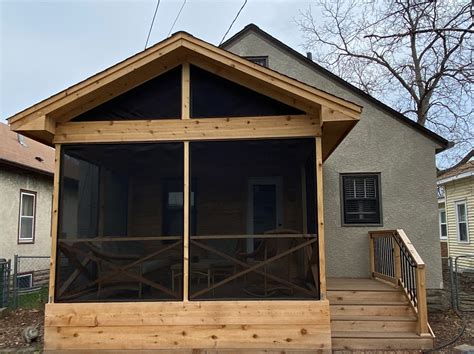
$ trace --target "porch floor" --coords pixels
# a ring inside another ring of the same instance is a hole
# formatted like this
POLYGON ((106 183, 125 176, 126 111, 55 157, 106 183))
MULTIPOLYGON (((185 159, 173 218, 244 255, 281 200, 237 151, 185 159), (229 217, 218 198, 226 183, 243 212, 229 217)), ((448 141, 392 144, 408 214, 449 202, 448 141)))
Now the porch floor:
POLYGON ((330 278, 327 280, 328 300, 330 301, 332 346, 333 350, 417 350, 433 348, 433 337, 419 336, 416 332, 417 319, 413 310, 401 288, 377 280, 360 278, 330 278))

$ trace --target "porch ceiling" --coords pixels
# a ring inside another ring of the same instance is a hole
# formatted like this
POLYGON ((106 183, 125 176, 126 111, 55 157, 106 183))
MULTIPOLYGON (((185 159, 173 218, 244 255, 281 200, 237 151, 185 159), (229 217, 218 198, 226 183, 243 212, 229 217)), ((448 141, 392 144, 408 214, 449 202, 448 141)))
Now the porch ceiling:
POLYGON ((323 156, 326 158, 358 121, 362 107, 242 58, 212 45, 183 32, 179 32, 152 47, 129 58, 61 92, 30 107, 8 119, 11 129, 49 145, 53 145, 58 124, 62 124, 87 111, 183 63, 190 63, 220 76, 299 109, 318 119, 323 131, 323 156))

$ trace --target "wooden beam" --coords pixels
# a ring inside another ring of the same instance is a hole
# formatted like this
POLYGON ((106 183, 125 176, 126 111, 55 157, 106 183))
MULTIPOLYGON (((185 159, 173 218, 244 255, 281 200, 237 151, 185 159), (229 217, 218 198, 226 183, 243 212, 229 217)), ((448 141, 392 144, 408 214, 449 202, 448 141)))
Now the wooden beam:
POLYGON ((183 204, 184 213, 183 222, 183 279, 183 301, 189 301, 189 243, 190 231, 189 227, 190 221, 190 217, 189 213, 190 209, 190 159, 189 142, 185 140, 184 145, 184 174, 183 197, 184 197, 183 204))
POLYGON ((54 303, 55 295, 56 266, 57 250, 58 227, 59 207, 60 180, 61 152, 61 145, 56 144, 55 149, 55 160, 54 175, 53 190, 52 213, 51 240, 51 250, 50 267, 49 290, 49 303, 54 303))
MULTIPOLYGON (((141 52, 83 81, 15 115, 8 120, 10 124, 20 120, 28 122, 42 115, 46 115, 71 104, 78 99, 86 97, 91 93, 110 84, 115 82, 122 77, 132 73, 141 72, 143 67, 149 66, 149 68, 165 65, 170 70, 169 63, 164 61, 158 64, 153 62, 163 57, 182 46, 182 38, 175 37, 158 44, 146 51, 141 52)), ((133 88, 131 86, 115 93, 111 92, 112 96, 109 99, 128 89, 133 88)), ((174 60, 175 66, 179 63, 174 60)), ((146 79, 152 79, 151 75, 146 79)), ((94 102, 95 106, 99 103, 94 102)), ((143 81, 136 85, 145 82, 143 81)))
POLYGON ((326 106, 322 106, 321 123, 322 125, 326 122, 350 121, 356 121, 359 119, 350 115, 344 114, 339 111, 333 109, 326 106))
POLYGON ((316 159, 316 179, 317 201, 317 219, 318 223, 317 228, 318 228, 319 254, 319 270, 320 286, 320 290, 321 300, 326 299, 326 284, 325 261, 325 250, 324 227, 325 227, 324 220, 324 207, 323 202, 324 198, 323 179, 323 169, 322 146, 322 137, 315 137, 316 159))
POLYGON ((321 131, 318 120, 314 117, 302 115, 294 116, 246 117, 216 118, 192 119, 191 120, 173 119, 133 121, 107 121, 85 122, 71 122, 59 124, 56 129, 55 143, 86 143, 163 141, 227 140, 272 138, 281 138, 290 137, 294 138, 313 137, 321 135, 321 131))
POLYGON ((182 107, 181 118, 184 119, 189 119, 190 117, 190 68, 189 63, 185 62, 182 66, 182 107))

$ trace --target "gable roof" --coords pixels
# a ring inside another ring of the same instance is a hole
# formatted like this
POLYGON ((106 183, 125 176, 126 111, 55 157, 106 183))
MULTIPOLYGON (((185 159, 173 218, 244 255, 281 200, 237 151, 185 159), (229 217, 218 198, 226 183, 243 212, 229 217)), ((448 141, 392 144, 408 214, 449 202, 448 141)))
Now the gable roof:
POLYGON ((0 163, 3 163, 15 166, 22 169, 29 170, 48 175, 53 175, 55 154, 52 148, 26 137, 19 138, 17 133, 12 132, 6 124, 0 123, 0 139, 1 143, 0 148, 0 163))
POLYGON ((149 48, 93 76, 16 114, 8 119, 11 129, 50 145, 54 144, 55 133, 57 124, 67 122, 75 117, 140 85, 184 63, 190 63, 210 72, 303 111, 309 115, 317 118, 331 137, 323 142, 323 154, 325 159, 342 140, 357 122, 362 111, 361 106, 262 66, 196 38, 185 32, 179 32, 149 48))
POLYGON ((455 165, 438 173, 438 184, 443 184, 455 180, 472 176, 474 176, 474 148, 458 163, 455 165))
POLYGON ((282 42, 261 29, 256 25, 251 23, 243 29, 227 40, 220 45, 221 48, 224 48, 248 34, 249 32, 253 32, 262 37, 277 47, 313 69, 319 72, 340 84, 374 105, 402 123, 409 126, 428 138, 440 145, 440 149, 436 149, 437 154, 453 146, 453 144, 444 138, 427 128, 410 119, 394 109, 387 105, 331 72, 282 42))

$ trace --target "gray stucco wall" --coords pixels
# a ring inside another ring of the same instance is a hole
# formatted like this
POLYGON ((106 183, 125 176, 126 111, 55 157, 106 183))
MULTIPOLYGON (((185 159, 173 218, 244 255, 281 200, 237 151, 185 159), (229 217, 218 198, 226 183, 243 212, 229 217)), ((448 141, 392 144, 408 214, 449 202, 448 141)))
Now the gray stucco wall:
MULTIPOLYGON (((51 225, 51 212, 53 185, 53 178, 22 170, 0 165, 0 258, 13 259, 14 255, 18 254, 22 256, 49 256, 51 252, 51 239, 50 235, 51 225), (18 244, 18 230, 20 199, 20 189, 37 192, 36 207, 36 216, 34 244, 18 244)), ((49 262, 37 261, 36 264, 40 268, 49 262)))
POLYGON ((427 265, 427 284, 429 288, 439 288, 442 283, 441 264, 437 210, 435 153, 436 143, 386 113, 341 85, 316 71, 307 64, 289 55, 252 31, 224 49, 241 56, 268 56, 270 68, 313 86, 363 106, 364 110, 360 121, 324 164, 325 216, 326 253, 327 275, 331 277, 369 277, 368 230, 403 228, 427 265), (339 174, 354 172, 381 172, 381 186, 383 221, 383 227, 341 227, 341 220, 339 174))

